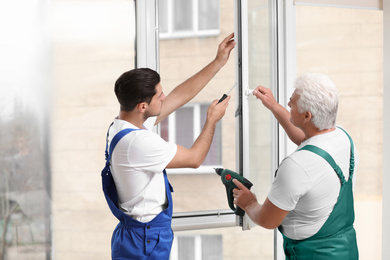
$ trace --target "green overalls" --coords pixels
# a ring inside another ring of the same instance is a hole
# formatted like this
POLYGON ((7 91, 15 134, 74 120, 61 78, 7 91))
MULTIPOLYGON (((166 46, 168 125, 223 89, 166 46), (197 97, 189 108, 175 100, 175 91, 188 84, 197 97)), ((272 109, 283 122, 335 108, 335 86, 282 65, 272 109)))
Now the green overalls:
POLYGON ((320 148, 312 145, 307 145, 298 150, 308 150, 324 158, 333 168, 341 181, 341 187, 338 199, 329 217, 319 231, 315 235, 303 240, 294 240, 287 237, 282 233, 284 240, 283 245, 286 259, 293 260, 306 260, 310 259, 317 260, 355 260, 359 258, 355 230, 353 226, 354 220, 354 205, 352 185, 352 179, 354 171, 354 149, 353 142, 350 136, 343 130, 347 135, 351 144, 349 175, 348 181, 345 180, 342 171, 329 154, 320 148))

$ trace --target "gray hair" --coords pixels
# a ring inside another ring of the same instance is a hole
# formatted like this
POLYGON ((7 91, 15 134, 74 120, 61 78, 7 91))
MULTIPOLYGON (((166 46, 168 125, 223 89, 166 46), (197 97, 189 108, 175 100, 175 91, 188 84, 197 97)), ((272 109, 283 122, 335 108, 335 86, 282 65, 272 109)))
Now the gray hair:
POLYGON ((296 93, 300 95, 297 104, 299 114, 307 111, 312 113, 312 123, 320 130, 329 129, 335 127, 336 120, 339 100, 339 93, 334 83, 330 79, 330 78, 322 74, 312 73, 308 73, 302 75, 296 79, 295 84, 296 93))

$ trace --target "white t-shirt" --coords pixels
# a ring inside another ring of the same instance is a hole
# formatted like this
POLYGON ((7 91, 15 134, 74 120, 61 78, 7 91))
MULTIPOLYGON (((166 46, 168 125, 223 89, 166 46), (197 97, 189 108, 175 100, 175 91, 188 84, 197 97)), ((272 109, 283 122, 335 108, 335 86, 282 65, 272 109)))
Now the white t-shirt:
MULTIPOLYGON (((177 148, 176 144, 166 142, 158 135, 152 131, 156 117, 152 117, 145 121, 144 126, 147 130, 144 129, 133 131, 123 137, 117 144, 113 152, 111 160, 111 169, 114 181, 117 189, 120 207, 123 212, 135 219, 141 222, 149 222, 163 210, 167 207, 167 203, 163 170, 176 154, 177 148)), ((109 144, 114 136, 120 131, 127 128, 137 129, 139 128, 123 120, 115 119, 109 131, 109 144)))
MULTIPOLYGON (((284 159, 280 165, 268 196, 268 198, 274 205, 283 210, 290 211, 282 223, 281 227, 283 234, 292 239, 299 240, 307 238, 317 233, 323 225, 331 213, 338 198, 341 185, 338 176, 328 162, 318 155, 310 151, 303 150, 301 151, 296 151, 284 159)), ((330 154, 341 169, 347 182, 349 175, 350 151, 350 142, 346 134, 341 129, 337 128, 331 132, 315 136, 303 142, 297 149, 309 144, 319 147, 326 151, 330 154)), ((355 150, 355 170, 357 165, 357 155, 355 150)))

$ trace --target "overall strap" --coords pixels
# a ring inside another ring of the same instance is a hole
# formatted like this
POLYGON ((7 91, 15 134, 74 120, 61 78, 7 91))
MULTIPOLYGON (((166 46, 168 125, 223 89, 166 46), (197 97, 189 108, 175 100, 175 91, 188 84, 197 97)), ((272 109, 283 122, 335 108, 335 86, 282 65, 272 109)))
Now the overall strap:
MULTIPOLYGON (((126 128, 117 133, 111 141, 109 149, 108 156, 106 159, 108 161, 110 161, 113 151, 118 142, 127 134, 136 129, 134 129, 126 128)), ((107 147, 106 150, 107 152, 107 147)))
MULTIPOLYGON (((307 145, 297 150, 307 150, 315 153, 324 158, 332 167, 335 171, 339 177, 342 184, 345 183, 345 178, 343 173, 339 166, 336 163, 329 153, 328 153, 324 150, 316 146, 312 145, 307 145)), ((336 127, 342 130, 347 136, 350 142, 350 159, 349 172, 349 176, 348 180, 352 180, 353 175, 354 171, 355 162, 354 157, 354 146, 353 141, 349 134, 343 129, 340 127, 336 127)))
MULTIPOLYGON (((108 134, 107 132, 106 145, 105 153, 106 165, 105 169, 106 168, 108 169, 110 165, 110 160, 114 149, 117 144, 125 135, 134 130, 137 130, 135 129, 126 128, 117 133, 111 141, 109 148, 108 150, 108 134)), ((109 128, 110 130, 112 123, 109 128)))
POLYGON ((109 131, 111 127, 113 124, 113 122, 112 122, 108 129, 106 139, 105 157, 106 161, 110 161, 112 154, 113 151, 118 142, 127 134, 134 130, 138 130, 140 129, 135 129, 127 128, 122 130, 117 133, 111 141, 109 149, 108 147, 108 143, 109 131))
MULTIPOLYGON (((120 210, 119 210, 117 189, 111 173, 110 166, 110 160, 114 149, 118 142, 127 134, 134 130, 139 130, 137 129, 133 129, 127 128, 122 130, 115 135, 111 141, 109 148, 108 146, 108 137, 106 142, 106 148, 105 152, 106 156, 106 163, 104 168, 101 173, 103 190, 109 207, 114 215, 120 220, 124 218, 124 213, 120 210)), ((110 127, 113 125, 111 123, 110 127)), ((107 137, 109 136, 107 132, 107 137)))
POLYGON ((349 179, 353 179, 352 178, 354 171, 355 162, 354 151, 354 144, 352 139, 348 133, 342 128, 340 127, 336 127, 342 130, 347 136, 349 138, 350 144, 350 160, 349 175, 349 179))
POLYGON ((312 145, 306 145, 297 151, 304 150, 310 151, 320 156, 326 160, 332 167, 337 174, 341 182, 341 184, 344 184, 346 182, 345 179, 344 174, 343 174, 341 169, 340 168, 336 163, 329 153, 328 153, 324 150, 316 146, 312 145))
POLYGON ((106 140, 105 157, 106 163, 104 171, 109 171, 110 162, 113 151, 117 144, 124 136, 132 131, 137 130, 141 130, 139 129, 135 129, 127 128, 120 131, 115 135, 111 141, 109 148, 108 145, 108 141, 109 131, 113 123, 112 123, 108 129, 107 134, 106 140))

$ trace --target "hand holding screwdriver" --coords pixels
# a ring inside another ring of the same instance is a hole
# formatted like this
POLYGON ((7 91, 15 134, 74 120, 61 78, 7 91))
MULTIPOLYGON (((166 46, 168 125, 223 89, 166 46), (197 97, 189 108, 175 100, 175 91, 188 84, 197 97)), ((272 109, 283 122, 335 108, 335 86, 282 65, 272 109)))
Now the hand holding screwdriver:
POLYGON ((219 99, 218 103, 219 103, 228 97, 229 93, 234 89, 237 84, 237 81, 230 90, 225 94, 223 94, 223 96, 219 99))

